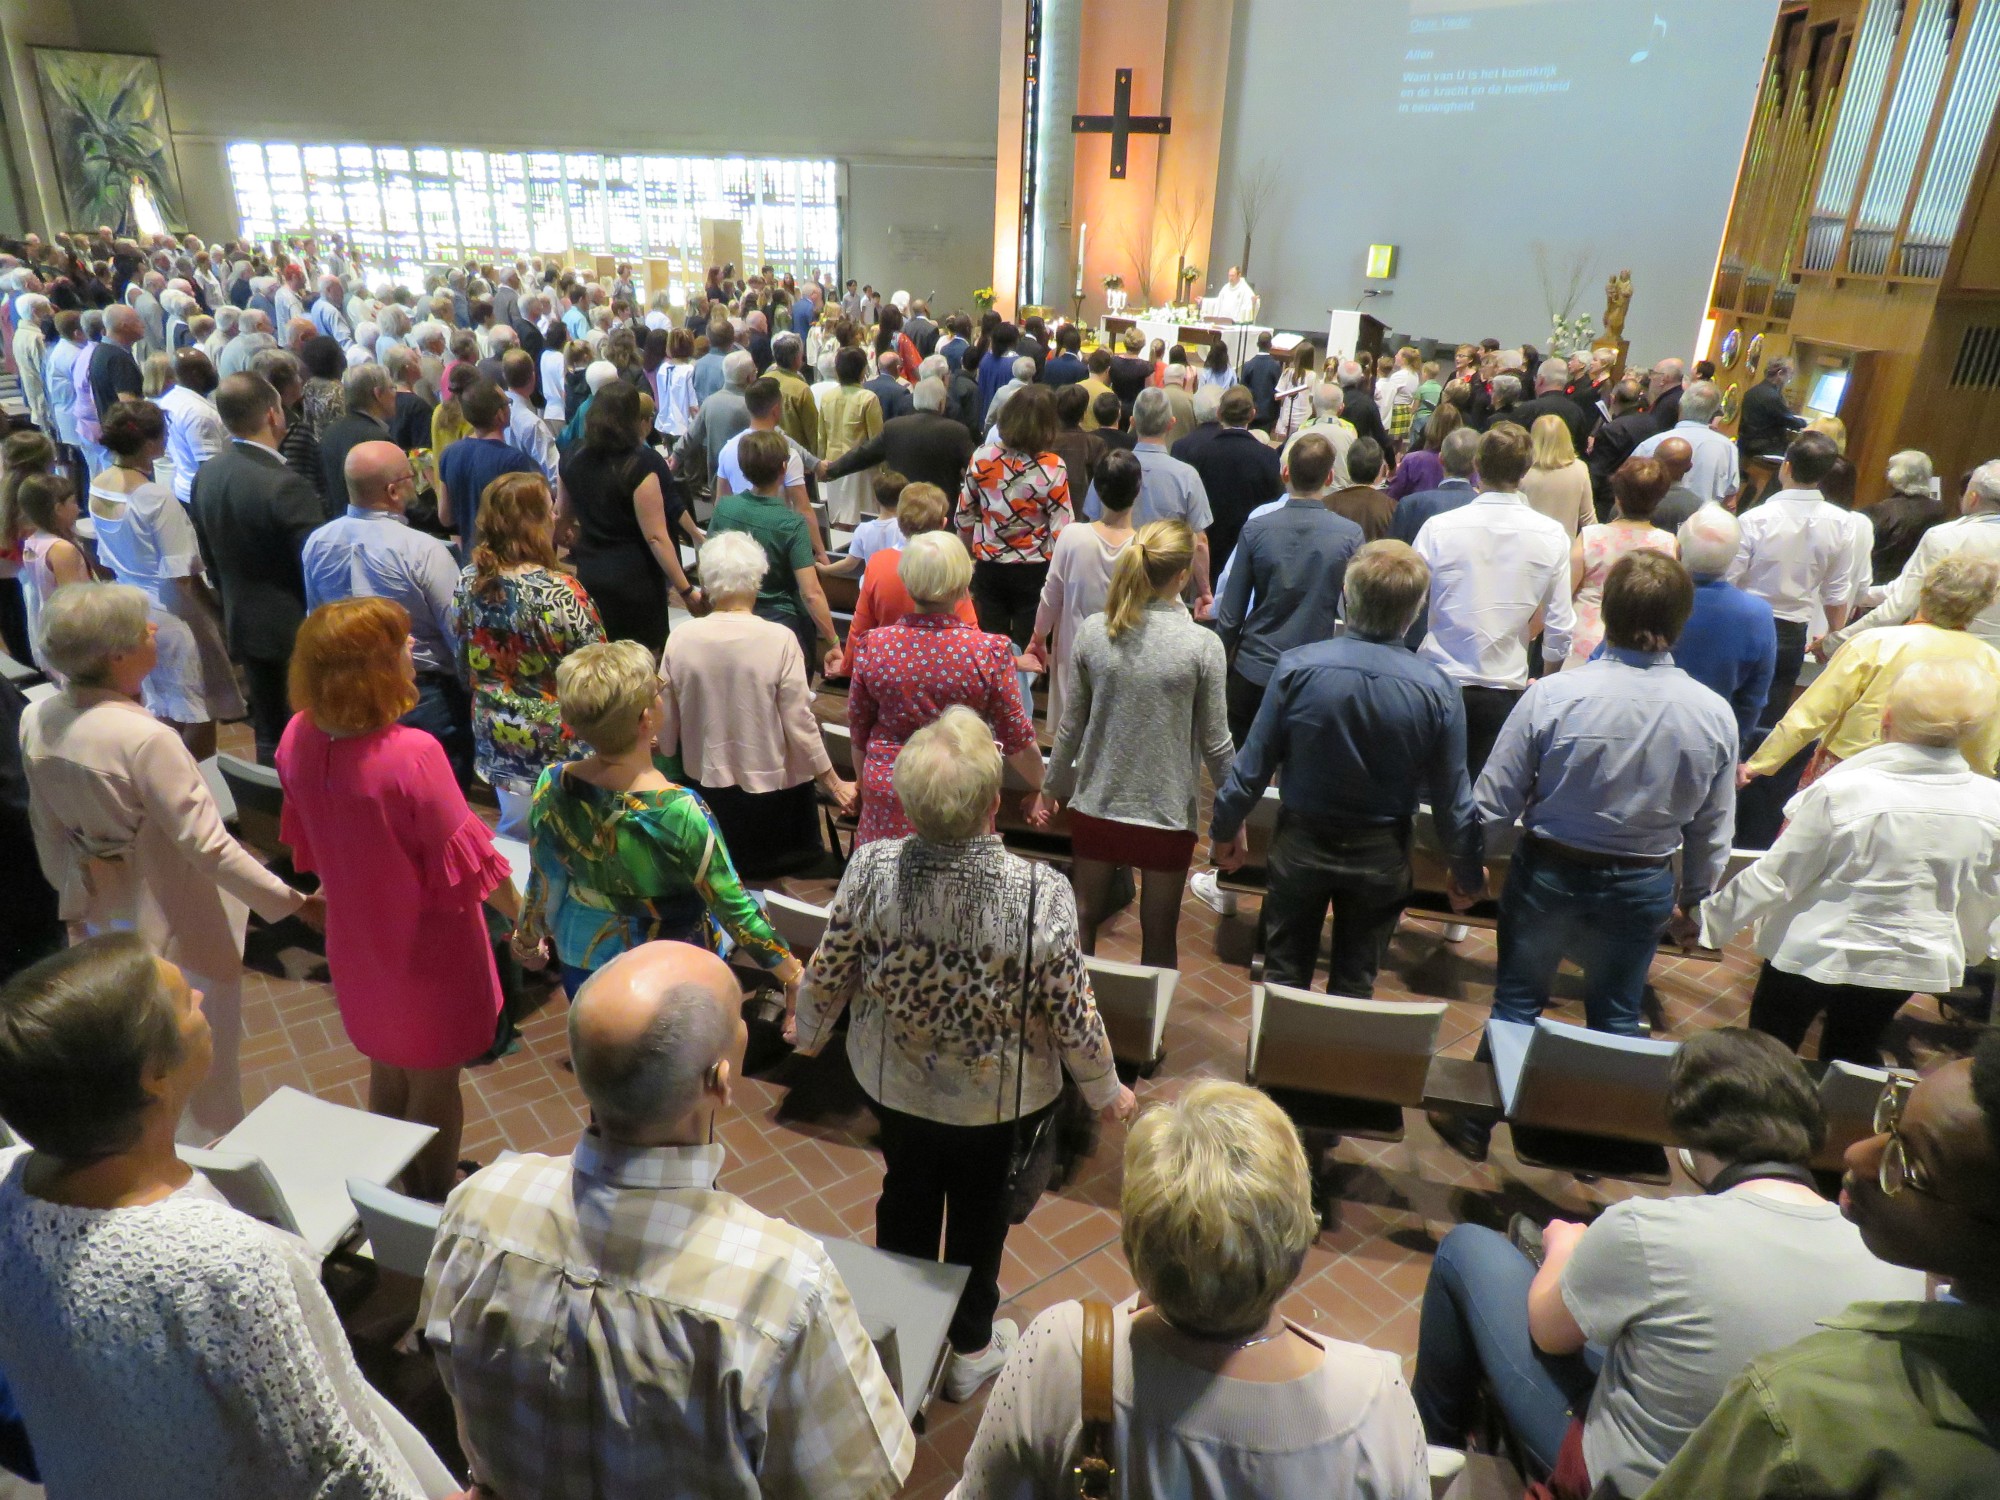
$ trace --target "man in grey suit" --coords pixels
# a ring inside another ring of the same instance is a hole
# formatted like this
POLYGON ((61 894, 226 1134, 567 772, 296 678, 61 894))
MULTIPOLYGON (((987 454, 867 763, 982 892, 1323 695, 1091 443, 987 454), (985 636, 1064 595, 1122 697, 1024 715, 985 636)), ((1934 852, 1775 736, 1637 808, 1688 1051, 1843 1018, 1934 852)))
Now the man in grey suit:
POLYGON ((325 519, 314 488, 289 469, 279 451, 287 426, 277 389, 259 375, 244 373, 223 379, 214 396, 216 410, 233 439, 228 449, 205 462, 196 474, 190 502, 204 566, 221 597, 227 641, 232 655, 244 664, 258 762, 269 764, 290 715, 287 679, 294 638, 306 612, 301 552, 308 536, 325 519))

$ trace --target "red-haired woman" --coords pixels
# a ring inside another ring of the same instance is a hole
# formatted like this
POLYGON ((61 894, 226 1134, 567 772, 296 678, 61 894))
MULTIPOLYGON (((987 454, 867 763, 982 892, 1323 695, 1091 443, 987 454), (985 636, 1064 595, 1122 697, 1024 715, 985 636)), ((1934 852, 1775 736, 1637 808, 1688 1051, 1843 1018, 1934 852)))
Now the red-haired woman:
POLYGON ((327 903, 327 956, 343 1022, 354 1046, 371 1061, 367 1107, 374 1112, 437 1126, 438 1132, 405 1178, 412 1193, 441 1200, 453 1184, 462 1125, 461 1069, 491 1047, 503 998, 481 907, 487 899, 510 921, 519 914, 508 865, 459 789, 436 739, 397 722, 417 701, 407 613, 393 602, 365 596, 322 605, 305 620, 296 639, 290 669, 290 698, 297 711, 277 748, 276 763, 285 794, 281 831, 299 870, 319 873, 327 903))

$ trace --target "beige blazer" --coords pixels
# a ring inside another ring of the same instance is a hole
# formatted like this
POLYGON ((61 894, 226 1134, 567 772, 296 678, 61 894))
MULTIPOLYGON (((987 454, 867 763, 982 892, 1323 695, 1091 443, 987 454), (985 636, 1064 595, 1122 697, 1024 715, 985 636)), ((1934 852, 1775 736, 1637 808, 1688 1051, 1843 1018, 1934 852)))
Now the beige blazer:
POLYGON ((747 612, 725 611, 681 625, 669 635, 661 661, 663 723, 656 743, 664 754, 679 753, 686 776, 706 786, 736 786, 751 794, 779 791, 807 782, 832 769, 814 714, 803 654, 796 635, 790 629, 747 612))
POLYGON ((304 898, 262 865, 228 834, 198 766, 176 733, 135 702, 107 690, 73 688, 31 705, 22 717, 21 738, 33 833, 42 870, 59 895, 61 916, 70 923, 131 925, 161 956, 200 975, 221 978, 237 973, 241 962, 241 920, 228 909, 232 899, 274 922, 298 909, 304 898))

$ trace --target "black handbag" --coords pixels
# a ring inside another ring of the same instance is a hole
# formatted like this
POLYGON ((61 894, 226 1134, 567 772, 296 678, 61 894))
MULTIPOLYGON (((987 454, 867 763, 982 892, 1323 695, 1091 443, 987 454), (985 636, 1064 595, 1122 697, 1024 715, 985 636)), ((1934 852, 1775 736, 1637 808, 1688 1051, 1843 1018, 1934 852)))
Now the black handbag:
POLYGON ((1057 1105, 1047 1107, 1025 1122, 1021 1117, 1025 1075, 1026 1035, 1033 994, 1032 951, 1038 889, 1039 867, 1031 865, 1027 918, 1022 957, 1020 1029, 1017 1047, 1016 1089, 1012 1140, 1005 1191, 1009 1224, 1023 1224, 1055 1177, 1058 1156, 1057 1105))

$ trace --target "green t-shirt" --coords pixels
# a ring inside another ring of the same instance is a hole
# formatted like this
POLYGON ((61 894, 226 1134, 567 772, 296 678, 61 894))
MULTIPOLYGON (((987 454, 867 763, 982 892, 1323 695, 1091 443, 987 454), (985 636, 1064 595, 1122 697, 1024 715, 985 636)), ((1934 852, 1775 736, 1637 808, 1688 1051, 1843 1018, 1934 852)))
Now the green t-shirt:
POLYGON ((710 534, 734 531, 750 534, 765 551, 769 566, 754 607, 756 616, 789 626, 808 618, 798 587, 795 571, 812 567, 814 562, 807 522, 782 497, 752 493, 732 493, 718 501, 711 520, 710 534))

